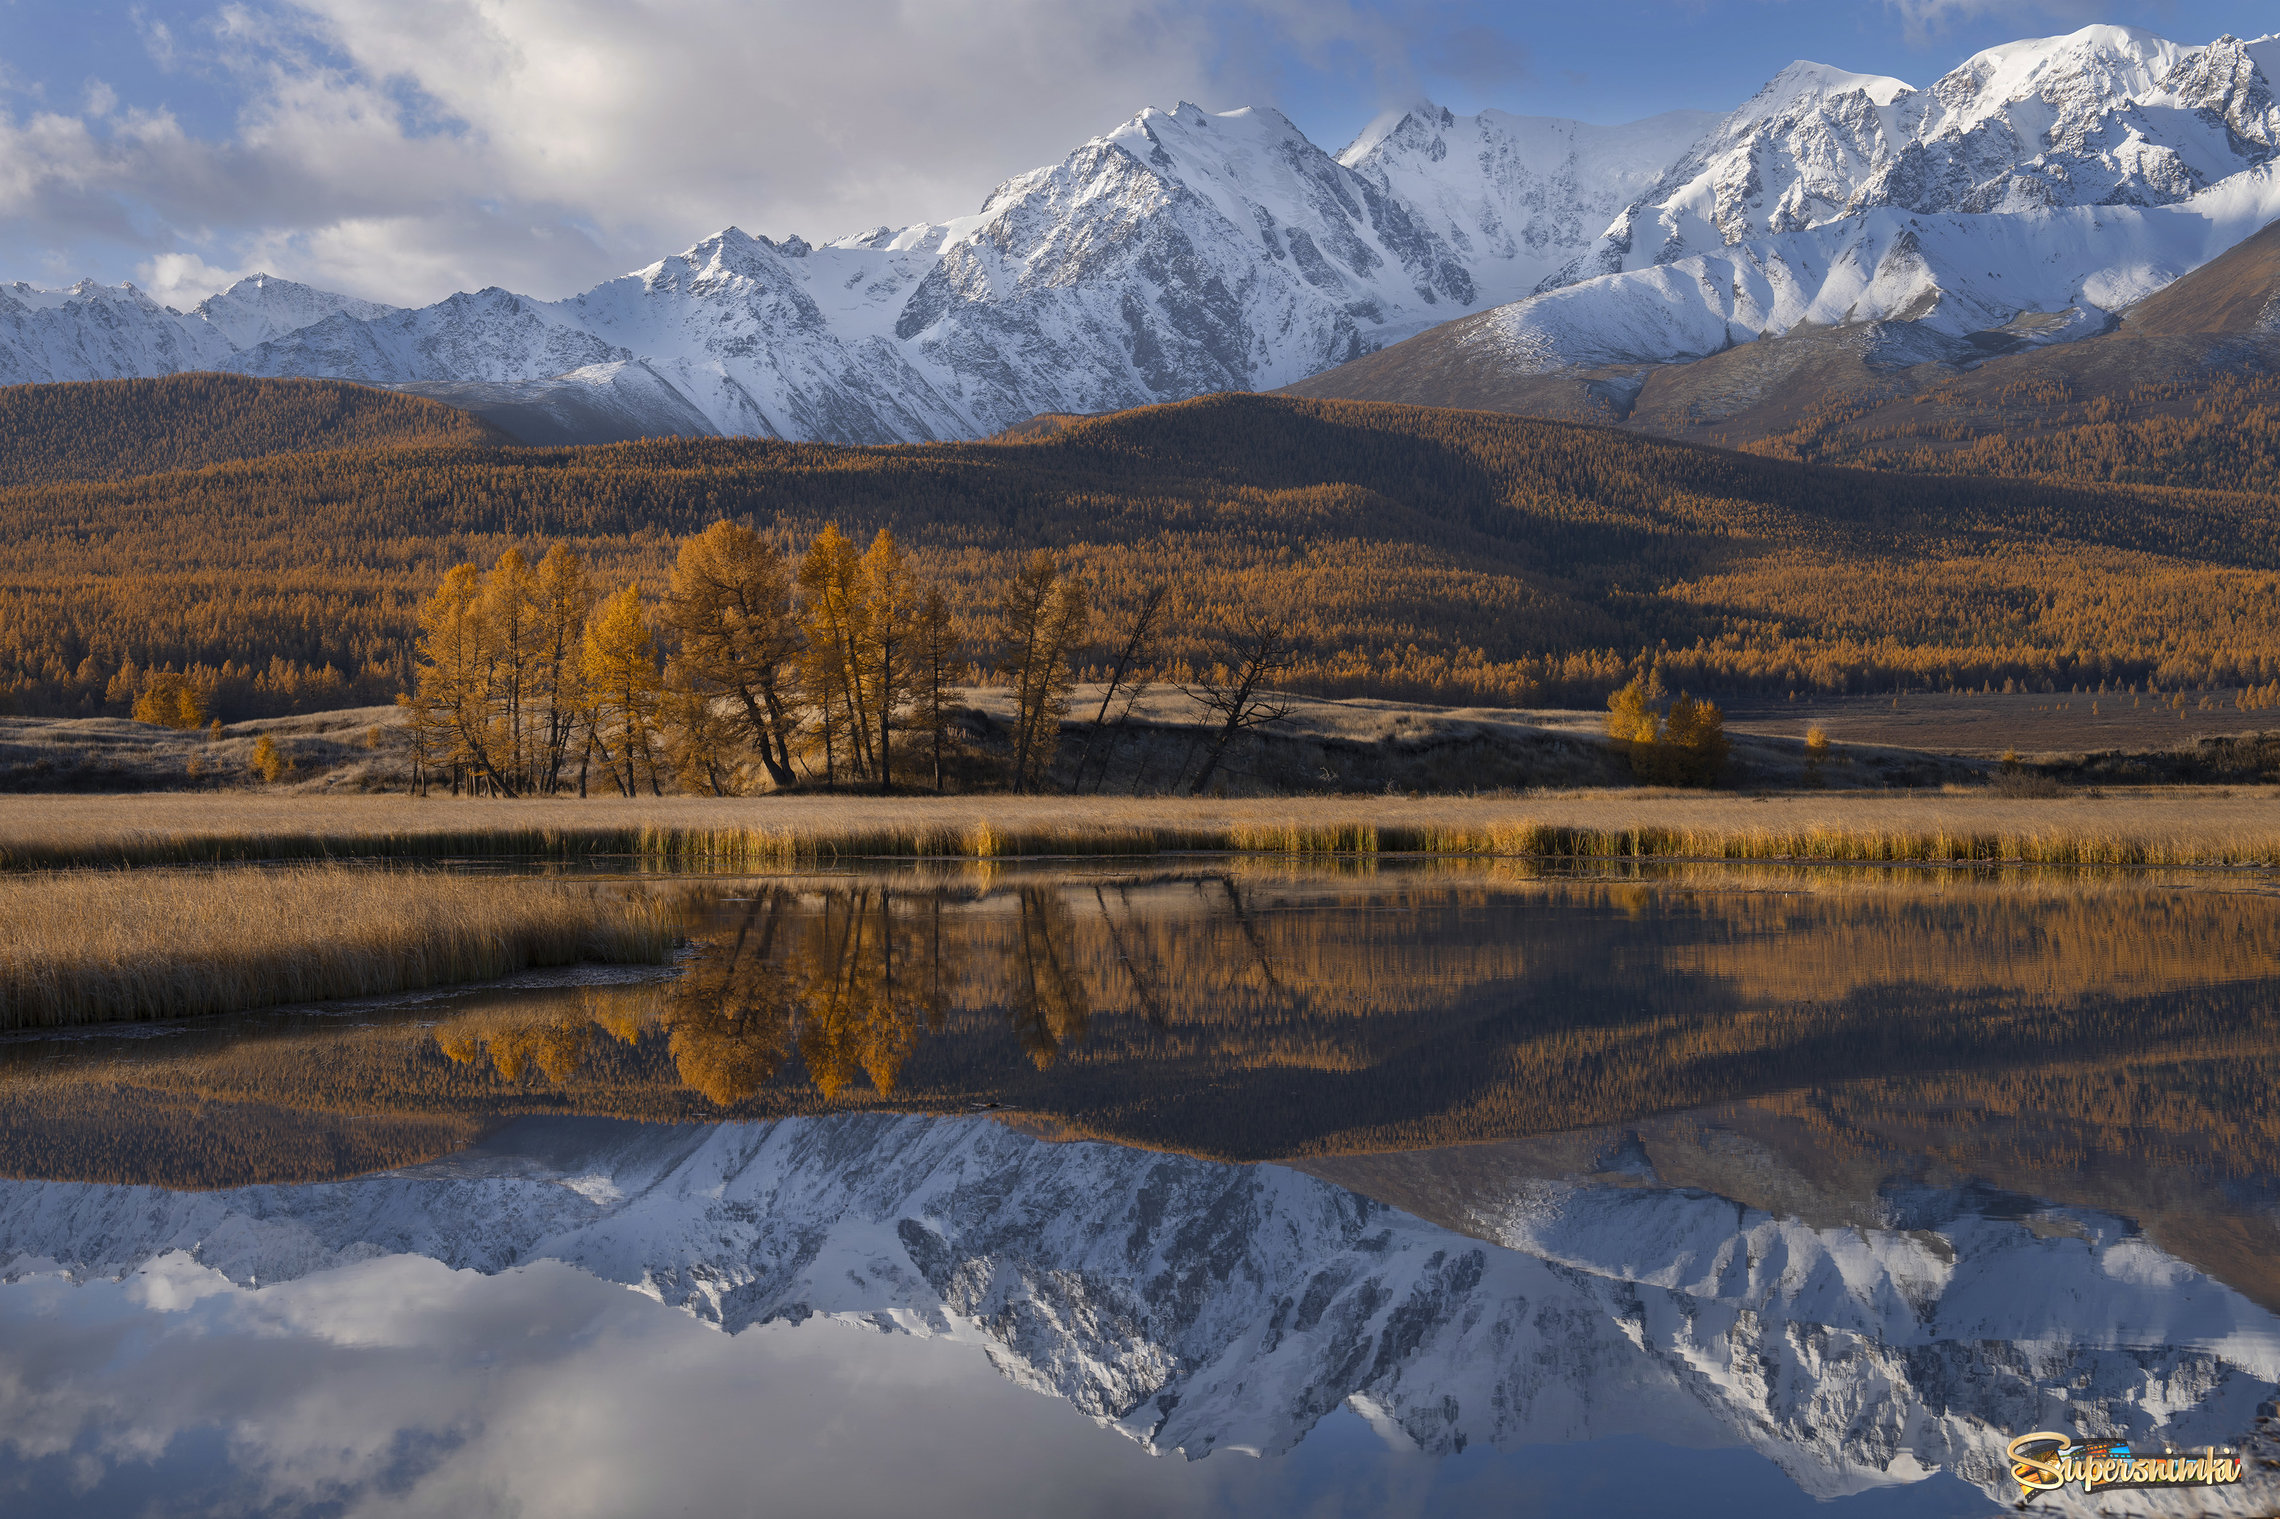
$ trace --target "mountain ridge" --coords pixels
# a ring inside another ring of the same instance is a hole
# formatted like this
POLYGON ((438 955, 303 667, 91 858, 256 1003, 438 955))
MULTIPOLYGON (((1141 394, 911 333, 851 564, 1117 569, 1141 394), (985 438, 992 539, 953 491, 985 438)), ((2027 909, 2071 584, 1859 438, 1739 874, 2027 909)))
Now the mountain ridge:
POLYGON ((1051 164, 1006 179, 973 215, 816 242, 723 230, 672 256, 559 301, 490 288, 404 311, 254 276, 183 315, 131 289, 0 290, 0 379, 102 378, 204 368, 406 385, 543 386, 496 402, 553 442, 579 417, 612 438, 651 425, 834 443, 989 437, 1036 415, 1098 413, 1221 391, 1287 387, 1456 317, 1500 368, 1636 390, 1648 369, 1802 329, 1875 322, 1911 326, 1927 343, 2012 345, 2077 340, 2280 214, 2280 37, 2184 46, 2128 28, 2095 26, 1978 53, 1928 86, 1798 62, 1725 117, 1676 112, 1613 128, 1487 111, 1464 118, 1425 101, 1387 113, 1332 155, 1271 108, 1145 110, 1051 164))

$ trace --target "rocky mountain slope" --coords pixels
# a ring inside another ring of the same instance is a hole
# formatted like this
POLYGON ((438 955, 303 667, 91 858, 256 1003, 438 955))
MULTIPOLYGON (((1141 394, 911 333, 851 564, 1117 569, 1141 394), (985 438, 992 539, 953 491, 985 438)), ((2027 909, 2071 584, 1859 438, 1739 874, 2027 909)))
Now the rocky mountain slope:
MULTIPOLYGON (((1453 387, 1537 410, 1627 403, 1653 366, 1700 359, 1764 337, 1879 322, 1906 329, 1902 347, 1946 362, 2098 334, 2123 310, 2280 216, 2280 37, 2185 47, 2130 28, 2099 26, 1979 53, 1928 87, 1798 62, 1724 119, 1679 112, 1616 128, 1487 112, 1466 119, 1426 102, 1386 114, 1334 157, 1273 110, 1147 110, 1053 165, 1007 180, 974 215, 814 243, 724 231, 679 254, 560 302, 491 289, 400 312, 257 276, 181 315, 129 289, 0 290, 0 380, 107 378, 201 368, 467 390, 462 401, 542 440, 690 431, 856 442, 987 436, 1039 413, 1092 413, 1219 391, 1290 386, 1429 329, 1433 370, 1483 376, 1453 387)), ((1308 393, 1353 395, 1387 388, 1377 365, 1308 393)))
POLYGON ((1911 391, 2008 355, 2102 335, 2144 301, 2149 332, 2159 325, 2155 293, 2280 219, 2280 112, 2269 81, 2280 68, 2280 38, 2184 48, 2127 28, 2090 27, 2068 36, 1989 49, 1927 88, 1797 64, 1703 139, 1618 219, 1593 250, 1536 296, 1453 323, 1292 387, 1301 394, 1467 406, 1613 421, 1734 441, 1769 430, 1733 418, 1761 405, 1795 414, 1846 388, 1923 365, 1911 391))
POLYGON ((1463 1234, 1280 1166, 1241 1167, 1097 1144, 1044 1142, 988 1120, 856 1115, 752 1125, 663 1127, 576 1120, 528 1120, 453 1161, 336 1184, 199 1193, 37 1182, 0 1183, 0 1260, 11 1275, 55 1265, 79 1276, 121 1276, 176 1250, 242 1284, 284 1281, 381 1254, 412 1253, 486 1273, 558 1258, 735 1332, 749 1324, 816 1319, 976 1343, 1008 1378, 1067 1401, 1156 1452, 1285 1451, 1343 1402, 1392 1440, 1431 1453, 1621 1436, 1756 1447, 1812 1493, 1834 1496, 1954 1470, 2000 1496, 1999 1448, 2008 1433, 2073 1418, 2106 1433, 2191 1445, 2237 1438, 2280 1373, 2280 1322, 2159 1251, 2117 1219, 2077 1210, 2034 1212, 1966 1190, 1919 1189, 1868 1223, 1817 1228, 1691 1189, 1662 1187, 1619 1156, 1603 1182, 1513 1178, 1472 1198, 1463 1234))
POLYGON ((340 377, 452 397, 537 442, 691 431, 857 442, 978 436, 1044 411, 1096 412, 1215 391, 1284 384, 1456 314, 1521 295, 1587 249, 1592 236, 1712 119, 1681 112, 1614 129, 1492 112, 1464 119, 1426 103, 1384 119, 1335 159, 1269 109, 1210 115, 1189 104, 1147 111, 1053 165, 1006 182, 975 215, 817 243, 723 231, 684 252, 561 303, 490 289, 406 312, 330 296, 262 276, 179 316, 127 287, 54 293, 20 288, 0 313, 0 380, 136 377, 212 367, 250 375, 340 377))
POLYGON ((1680 158, 1644 196, 1624 210, 1574 275, 1650 269, 1743 243, 1818 228, 1877 209, 1924 215, 2023 214, 2062 208, 2152 207, 2183 202, 2233 174, 2269 163, 2280 149, 2280 111, 2269 84, 2280 61, 2280 38, 2249 44, 2230 37, 2193 49, 2123 26, 2089 26, 2067 36, 2010 43, 1975 55, 1925 89, 1808 63, 1793 64, 1680 158))
POLYGON ((1503 311, 1450 324, 1287 388, 1290 394, 1478 409, 1613 424, 1663 436, 1737 445, 1784 434, 1818 416, 1850 434, 1883 433, 1958 441, 2086 421, 2187 414, 2215 392, 2254 402, 2240 386, 2280 372, 2280 223, 2275 221, 2117 316, 2109 330, 2063 342, 2072 314, 2026 315, 1998 328, 1956 336, 1929 322, 1879 319, 1815 325, 1728 346, 1689 361, 1552 365, 1518 362, 1496 327, 1503 311), (2102 398, 2115 410, 2084 410, 2102 398))

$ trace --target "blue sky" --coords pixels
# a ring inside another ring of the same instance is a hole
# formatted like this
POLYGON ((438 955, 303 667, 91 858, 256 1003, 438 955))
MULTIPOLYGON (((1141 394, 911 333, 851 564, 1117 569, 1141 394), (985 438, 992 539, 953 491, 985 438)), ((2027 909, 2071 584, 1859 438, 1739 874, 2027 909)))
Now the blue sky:
POLYGON ((2280 30, 2274 0, 2083 4, 2070 0, 1614 0, 1493 4, 1461 0, 1128 0, 1115 6, 1028 0, 0 0, 0 277, 45 285, 129 279, 182 306, 239 274, 264 270, 380 299, 418 303, 492 283, 557 297, 686 245, 723 225, 813 237, 967 213, 1005 176, 1049 162, 1148 104, 1276 105, 1333 152, 1384 106, 1424 95, 1446 105, 1619 121, 1678 107, 1728 109, 1797 56, 1926 83, 1982 46, 2101 21, 2141 26, 2186 43, 2280 30))

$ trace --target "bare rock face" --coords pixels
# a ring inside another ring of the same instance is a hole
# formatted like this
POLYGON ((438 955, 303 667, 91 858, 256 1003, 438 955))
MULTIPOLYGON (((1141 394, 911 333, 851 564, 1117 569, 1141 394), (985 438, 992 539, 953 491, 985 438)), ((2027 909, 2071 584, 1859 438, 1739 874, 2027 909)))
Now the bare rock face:
POLYGON ((1865 1200, 1861 1217, 1806 1222, 1689 1187, 1662 1186, 1642 1163, 1575 1181, 1510 1174, 1472 1185, 1438 1224, 1283 1166, 1235 1166, 1105 1144, 1045 1142, 985 1119, 856 1115, 678 1128, 587 1120, 524 1120, 476 1152, 407 1171, 323 1185, 194 1193, 83 1184, 0 1182, 0 1268, 120 1277, 171 1251, 241 1283, 273 1283, 384 1254, 415 1254, 486 1274, 559 1259, 735 1332, 751 1324, 815 1320, 975 1342, 1008 1378, 1067 1401, 1157 1453, 1287 1450, 1340 1403, 1357 1409, 1390 1438, 1436 1453, 1626 1436, 1757 1448, 1808 1491, 1830 1497, 1952 1470, 2005 1499, 2000 1451, 2009 1434, 2074 1419, 2100 1434, 2182 1446, 2235 1440, 2280 1374, 2280 1322, 2111 1217, 1963 1188, 1915 1187, 1865 1200))

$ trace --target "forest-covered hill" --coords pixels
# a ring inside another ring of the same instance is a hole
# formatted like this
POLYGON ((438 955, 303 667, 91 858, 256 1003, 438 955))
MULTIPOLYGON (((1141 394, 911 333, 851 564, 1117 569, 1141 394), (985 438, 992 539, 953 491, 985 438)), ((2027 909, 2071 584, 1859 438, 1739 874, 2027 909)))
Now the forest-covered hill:
POLYGON ((406 444, 469 446, 508 441, 498 430, 457 408, 372 387, 331 380, 262 380, 210 372, 158 378, 0 387, 0 485, 126 478, 276 454, 406 444))
POLYGON ((1696 692, 2268 682, 2280 673, 2280 501, 2265 493, 1837 469, 1570 424, 1410 407, 1231 395, 1077 421, 1026 441, 863 448, 708 438, 541 450, 444 441, 278 454, 129 479, 31 484, 0 490, 0 691, 19 711, 102 711, 122 664, 234 666, 221 695, 247 712, 386 699, 403 684, 415 606, 450 565, 565 541, 591 557, 603 578, 661 588, 678 537, 730 516, 801 541, 831 521, 859 539, 887 525, 951 588, 971 653, 986 661, 989 612, 1017 555, 1053 548, 1094 580, 1103 650, 1146 583, 1168 581, 1182 603, 1166 658, 1207 670, 1236 614, 1266 607, 1289 619, 1299 651, 1286 683, 1322 694, 1511 704, 1593 702, 1647 662, 1696 692))

